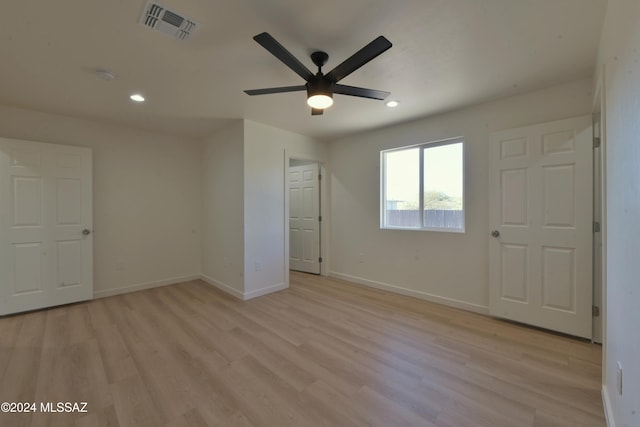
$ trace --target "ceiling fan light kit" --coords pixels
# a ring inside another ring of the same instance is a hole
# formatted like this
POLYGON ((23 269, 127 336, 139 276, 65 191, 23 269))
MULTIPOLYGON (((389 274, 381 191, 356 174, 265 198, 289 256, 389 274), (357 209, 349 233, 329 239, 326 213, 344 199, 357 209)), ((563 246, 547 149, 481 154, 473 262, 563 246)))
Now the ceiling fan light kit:
POLYGON ((333 105, 333 101, 332 94, 316 94, 308 96, 307 103, 310 107, 318 109, 325 109, 333 105))
POLYGON ((329 57, 327 53, 320 51, 311 54, 311 60, 319 68, 315 75, 269 34, 265 32, 255 36, 253 39, 306 81, 305 85, 249 90, 244 90, 250 96, 307 90, 307 104, 312 107, 312 115, 322 115, 324 109, 332 105, 334 93, 371 99, 383 100, 390 94, 388 92, 338 84, 338 82, 393 46, 385 37, 380 36, 351 56, 325 75, 322 71, 322 67, 327 63, 329 57))
POLYGON ((324 79, 315 79, 310 81, 305 85, 307 89, 307 104, 311 107, 317 109, 324 109, 330 107, 333 103, 333 92, 336 86, 332 82, 324 79))

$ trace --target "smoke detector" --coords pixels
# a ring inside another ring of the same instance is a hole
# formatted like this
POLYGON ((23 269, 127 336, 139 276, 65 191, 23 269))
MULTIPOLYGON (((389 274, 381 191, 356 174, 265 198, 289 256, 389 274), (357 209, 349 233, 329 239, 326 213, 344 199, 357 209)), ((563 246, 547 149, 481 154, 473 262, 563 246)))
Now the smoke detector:
POLYGON ((180 40, 187 40, 193 33, 196 29, 198 24, 193 20, 172 10, 168 9, 162 5, 153 1, 148 1, 140 18, 139 23, 152 29, 156 30, 180 40))

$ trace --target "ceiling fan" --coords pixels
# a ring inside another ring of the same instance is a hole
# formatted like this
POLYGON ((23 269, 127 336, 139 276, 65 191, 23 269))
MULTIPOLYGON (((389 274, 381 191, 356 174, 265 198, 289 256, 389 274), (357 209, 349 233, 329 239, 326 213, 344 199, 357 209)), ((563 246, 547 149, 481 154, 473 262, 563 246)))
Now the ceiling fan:
POLYGON ((392 47, 392 43, 383 36, 378 37, 326 74, 322 73, 322 67, 326 64, 329 56, 326 52, 318 51, 311 54, 311 59, 318 68, 318 72, 314 74, 268 33, 264 32, 252 38, 305 80, 306 84, 302 85, 249 90, 244 91, 249 95, 262 95, 307 90, 307 104, 312 107, 312 115, 323 115, 323 110, 333 104, 333 93, 379 100, 383 100, 390 94, 388 92, 338 84, 339 81, 392 47))

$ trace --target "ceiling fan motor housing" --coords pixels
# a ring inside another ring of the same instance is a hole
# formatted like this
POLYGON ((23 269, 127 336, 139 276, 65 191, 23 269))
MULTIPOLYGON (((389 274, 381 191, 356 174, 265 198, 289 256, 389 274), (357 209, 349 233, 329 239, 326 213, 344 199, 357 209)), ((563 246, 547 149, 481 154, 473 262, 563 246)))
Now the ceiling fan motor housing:
POLYGON ((310 80, 306 83, 307 93, 309 97, 320 94, 328 96, 332 98, 335 88, 335 83, 321 76, 322 77, 317 77, 310 80))

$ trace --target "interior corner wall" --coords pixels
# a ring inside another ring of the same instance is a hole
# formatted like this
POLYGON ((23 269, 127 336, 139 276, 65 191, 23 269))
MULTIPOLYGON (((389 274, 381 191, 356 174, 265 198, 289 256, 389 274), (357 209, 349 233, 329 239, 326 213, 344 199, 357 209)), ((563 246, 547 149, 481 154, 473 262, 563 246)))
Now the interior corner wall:
POLYGON ((606 201, 606 322, 604 349, 605 357, 603 395, 608 426, 640 426, 640 336, 637 329, 640 324, 640 266, 638 255, 640 251, 640 128, 640 0, 609 0, 600 48, 598 68, 604 68, 604 106, 606 167, 605 187, 606 201), (622 368, 622 394, 617 390, 617 366, 619 362, 622 368))
POLYGON ((489 218, 489 150, 490 134, 494 131, 557 120, 592 113, 592 79, 586 79, 403 124, 380 129, 333 141, 329 145, 331 176, 331 275, 340 278, 478 312, 488 312, 489 281, 488 260, 489 218), (466 233, 394 230, 383 230, 379 228, 380 196, 380 150, 427 142, 458 136, 465 137, 465 209, 466 233))
POLYGON ((200 276, 200 160, 201 144, 195 140, 80 119, 22 109, 0 106, 0 136, 40 142, 87 147, 92 148, 93 161, 94 295, 104 296, 193 279, 200 276))
POLYGON ((285 172, 288 167, 285 163, 285 151, 291 152, 322 161, 328 157, 325 144, 308 137, 261 124, 244 120, 244 259, 245 264, 244 273, 245 280, 244 297, 248 299, 285 288, 288 282, 286 276, 289 272, 285 270, 285 233, 285 172))
POLYGON ((233 123, 206 139, 203 146, 202 169, 202 269, 203 279, 240 299, 244 299, 244 226, 243 222, 244 202, 244 126, 242 120, 235 120, 233 123))

